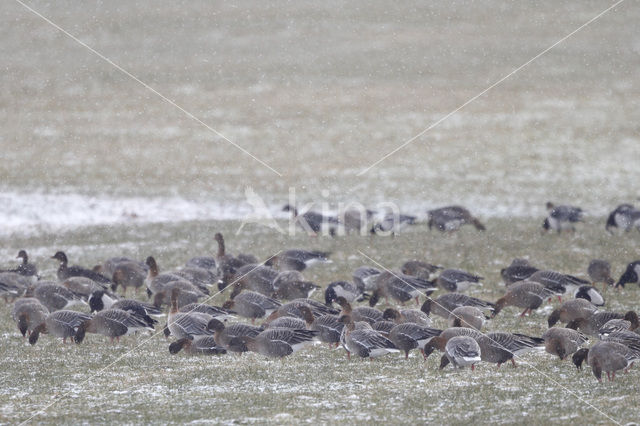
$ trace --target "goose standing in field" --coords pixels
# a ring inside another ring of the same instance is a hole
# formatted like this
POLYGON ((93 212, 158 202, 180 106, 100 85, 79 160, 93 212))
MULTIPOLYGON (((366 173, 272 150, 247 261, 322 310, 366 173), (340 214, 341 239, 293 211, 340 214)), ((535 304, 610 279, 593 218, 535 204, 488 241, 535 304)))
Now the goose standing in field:
POLYGON ((326 306, 331 306, 332 302, 336 300, 336 298, 340 296, 345 298, 349 303, 356 301, 360 302, 368 298, 370 296, 364 292, 364 285, 360 286, 356 284, 344 281, 336 281, 329 284, 325 291, 324 297, 326 306))
MULTIPOLYGON (((237 270, 248 263, 244 260, 238 257, 235 257, 227 253, 224 238, 221 233, 217 233, 213 236, 218 245, 218 249, 216 259, 218 269, 218 273, 225 285, 230 278, 235 275, 237 270)), ((249 263, 258 263, 257 260, 254 262, 249 263)))
POLYGON ((461 306, 454 309, 449 316, 448 321, 449 327, 466 327, 473 328, 477 330, 481 330, 487 318, 483 312, 476 307, 470 306, 461 306))
POLYGON ((564 328, 554 327, 547 330, 542 336, 545 343, 545 351, 553 355, 557 355, 562 360, 566 359, 566 357, 574 353, 582 346, 588 342, 588 338, 583 334, 570 328, 564 328))
POLYGON ((232 285, 233 289, 230 297, 233 298, 243 290, 250 290, 271 297, 276 290, 273 284, 278 275, 278 271, 266 265, 259 265, 249 264, 238 268, 232 279, 227 285, 232 285))
POLYGON ((36 265, 28 262, 28 256, 25 250, 19 250, 18 254, 16 258, 22 258, 22 263, 18 267, 0 272, 13 272, 28 278, 33 282, 37 281, 38 278, 36 265))
POLYGON ((74 337, 75 343, 80 344, 84 340, 86 333, 91 333, 100 334, 109 337, 113 343, 114 339, 119 342, 120 337, 128 335, 144 330, 154 331, 154 328, 138 317, 126 311, 119 309, 107 309, 97 313, 90 319, 83 322, 78 328, 74 337))
POLYGON ((312 236, 317 236, 320 232, 327 231, 331 236, 335 236, 340 225, 340 223, 337 218, 330 216, 326 216, 320 213, 305 210, 301 213, 293 206, 288 204, 283 207, 283 211, 290 211, 292 215, 292 219, 308 234, 312 236))
POLYGON ((605 306, 605 300, 600 292, 594 287, 590 285, 582 285, 575 290, 574 295, 574 299, 583 299, 588 301, 595 306, 605 306))
POLYGON ((63 281, 73 276, 81 276, 89 278, 98 283, 110 285, 112 284, 112 280, 101 274, 79 266, 68 266, 68 259, 66 255, 63 251, 57 251, 51 258, 59 261, 59 267, 57 271, 57 276, 60 281, 63 281))
POLYGON ((559 321, 565 324, 580 318, 588 318, 597 312, 597 307, 585 299, 579 298, 571 300, 565 302, 553 311, 548 318, 548 326, 551 328, 559 321))
POLYGON ((354 282, 359 288, 363 288, 363 291, 369 291, 375 289, 375 282, 376 276, 383 272, 378 269, 371 267, 366 266, 362 266, 357 268, 352 275, 354 282))
POLYGON ((87 300, 94 292, 99 291, 106 291, 106 287, 88 278, 80 276, 71 277, 60 283, 60 285, 68 289, 77 296, 83 299, 83 300, 87 300))
POLYGON ((317 332, 312 330, 303 329, 269 328, 254 336, 235 337, 228 345, 233 346, 239 344, 240 349, 245 347, 249 351, 258 353, 266 357, 279 358, 290 355, 300 350, 313 344, 313 340, 317 332))
POLYGON ((178 298, 180 291, 179 289, 174 289, 171 294, 171 309, 167 318, 167 327, 171 335, 175 336, 177 339, 213 335, 213 331, 210 330, 208 326, 213 317, 205 313, 191 311, 189 312, 180 312, 178 308, 178 298))
POLYGON ((273 287, 275 288, 274 297, 278 299, 290 300, 300 298, 308 298, 321 287, 311 282, 306 280, 299 271, 283 271, 278 274, 272 283, 273 287))
POLYGON ((350 315, 342 315, 339 320, 345 324, 341 336, 341 341, 347 353, 347 356, 350 360, 351 353, 355 353, 359 357, 372 359, 390 353, 395 353, 400 352, 393 343, 378 332, 370 328, 356 328, 356 325, 350 315))
POLYGON ((492 333, 482 334, 476 337, 472 336, 478 343, 481 349, 481 357, 482 361, 497 364, 499 368, 503 363, 510 361, 515 368, 516 366, 515 357, 537 349, 541 349, 544 344, 544 339, 517 333, 497 332, 490 332, 492 333))
POLYGON ((632 204, 621 204, 609 214, 605 227, 606 231, 613 234, 612 228, 619 228, 627 232, 631 230, 634 226, 637 227, 640 225, 640 210, 637 210, 632 204))
POLYGON ((211 319, 208 325, 208 328, 213 334, 214 339, 217 345, 221 346, 227 350, 227 351, 240 353, 248 350, 245 345, 238 345, 236 338, 248 336, 249 337, 254 337, 264 330, 265 328, 241 323, 237 323, 226 326, 222 322, 217 319, 211 319), (232 343, 236 343, 237 344, 229 345, 232 343))
POLYGON ((443 318, 448 319, 452 311, 458 307, 463 306, 473 306, 483 310, 494 311, 496 307, 493 303, 470 296, 459 293, 447 293, 435 299, 427 299, 421 307, 421 311, 429 315, 432 313, 443 318))
POLYGON ((590 336, 599 336, 599 330, 609 321, 613 319, 623 319, 631 323, 630 330, 632 331, 637 329, 640 325, 640 321, 636 312, 634 311, 628 311, 624 314, 616 312, 601 311, 603 312, 597 312, 586 318, 576 318, 567 324, 567 328, 579 330, 590 336))
POLYGON ((463 368, 470 365, 472 371, 474 370, 475 364, 481 361, 481 349, 476 340, 468 336, 457 336, 448 340, 445 346, 445 353, 442 357, 439 369, 442 370, 450 363, 456 368, 463 368))
POLYGON ((179 339, 169 345, 169 352, 172 354, 176 354, 182 350, 189 355, 218 355, 227 353, 226 349, 216 344, 215 340, 213 336, 202 336, 191 339, 186 338, 179 339))
POLYGON ((450 292, 463 292, 473 285, 482 286, 480 281, 484 279, 483 277, 469 273, 465 271, 457 269, 446 269, 440 273, 440 274, 436 280, 436 284, 443 289, 450 292))
POLYGON ((25 337, 28 331, 29 334, 39 325, 45 321, 49 311, 45 306, 41 304, 39 300, 34 298, 21 298, 16 301, 12 309, 12 317, 23 337, 25 337))
POLYGON ((152 327, 158 322, 150 316, 157 316, 162 314, 161 310, 155 306, 150 304, 131 299, 120 299, 114 298, 105 291, 96 291, 89 297, 88 301, 91 312, 99 312, 106 309, 118 309, 123 310, 141 319, 148 325, 152 327))
POLYGON ((543 223, 543 230, 546 231, 553 230, 560 234, 563 231, 568 231, 575 232, 574 224, 583 221, 584 211, 578 207, 566 205, 557 205, 557 206, 550 202, 547 202, 546 207, 549 212, 543 223))
POLYGON ((580 278, 571 275, 565 274, 550 270, 540 270, 531 275, 527 280, 540 283, 550 290, 560 298, 564 294, 568 292, 574 292, 579 286, 591 284, 589 282, 580 278))
POLYGON ((407 226, 416 224, 417 218, 416 216, 397 213, 388 212, 381 218, 375 221, 370 230, 370 234, 389 234, 394 236, 407 226))
POLYGON ((80 297, 74 294, 64 286, 51 282, 42 282, 31 289, 28 290, 27 295, 37 298, 51 312, 64 309, 76 305, 82 305, 87 303, 80 297))
POLYGON ((587 364, 591 367, 594 375, 601 383, 602 380, 602 372, 606 372, 607 376, 610 381, 614 381, 616 371, 623 370, 627 370, 633 363, 639 359, 638 354, 631 350, 626 346, 617 342, 601 341, 589 349, 585 348, 581 349, 574 354, 572 358, 574 363, 579 370, 586 358, 587 364))
POLYGON ((505 306, 514 306, 525 309, 520 316, 522 317, 541 306, 544 301, 548 299, 555 293, 551 290, 539 283, 531 281, 522 281, 512 285, 504 296, 497 300, 495 304, 495 310, 493 311, 492 318, 496 316, 505 306))
POLYGON ((14 299, 18 297, 23 296, 32 285, 31 278, 27 277, 15 272, 0 272, 0 293, 4 298, 6 302, 8 298, 14 299))
POLYGON ((604 260, 598 259, 594 259, 590 261, 587 270, 587 272, 594 286, 599 283, 602 283, 603 287, 603 290, 605 290, 606 286, 614 286, 615 280, 611 276, 611 266, 609 262, 604 260))
POLYGON ((257 318, 262 318, 270 314, 281 306, 280 302, 256 292, 247 290, 244 290, 234 298, 227 301, 223 304, 223 308, 233 310, 240 316, 251 319, 253 324, 257 318))
POLYGON ((635 283, 640 284, 640 261, 634 261, 629 263, 626 268, 624 273, 620 277, 618 281, 615 286, 618 290, 620 287, 624 288, 626 284, 630 283, 634 284, 635 283))
POLYGON ((452 232, 458 230, 462 225, 471 224, 477 229, 483 231, 486 229, 484 225, 465 208, 461 206, 448 206, 428 211, 428 226, 430 230, 434 227, 442 232, 452 232))
POLYGON ((274 267, 284 271, 289 270, 302 271, 307 268, 316 264, 325 263, 333 263, 329 258, 330 252, 304 250, 300 249, 291 249, 279 253, 266 260, 265 265, 274 267))
POLYGON ((419 297, 422 295, 428 296, 436 290, 436 288, 433 282, 396 272, 384 271, 375 278, 375 289, 369 299, 369 306, 374 307, 382 296, 387 300, 391 299, 403 304, 413 299, 419 304, 419 297))
POLYGON ((122 287, 125 296, 128 288, 133 288, 135 293, 137 293, 139 288, 143 287, 148 273, 148 268, 135 261, 121 261, 114 266, 111 278, 113 282, 111 289, 115 292, 118 286, 122 287))
POLYGON ((408 323, 414 323, 423 326, 431 326, 431 320, 427 314, 419 310, 415 309, 404 309, 400 310, 393 308, 387 308, 383 313, 383 320, 388 320, 392 321, 397 324, 408 323))
POLYGON ((311 330, 318 331, 317 337, 321 342, 329 344, 330 349, 334 343, 338 347, 344 324, 344 323, 340 321, 338 315, 328 314, 323 314, 325 315, 316 316, 309 328, 311 330))
POLYGON ((389 332, 387 337, 394 345, 398 349, 405 353, 405 359, 408 359, 409 352, 414 349, 419 349, 422 354, 423 352, 423 348, 426 342, 431 338, 439 335, 442 330, 432 328, 414 323, 407 322, 405 323, 395 325, 389 332))
POLYGON ((506 286, 508 286, 514 283, 528 279, 531 275, 539 270, 539 269, 533 266, 525 259, 517 259, 517 258, 512 261, 512 263, 506 268, 501 269, 501 276, 506 286))
POLYGON ((435 265, 429 264, 429 263, 417 260, 409 260, 404 263, 401 267, 401 272, 406 275, 413 276, 422 279, 427 280, 431 280, 431 275, 439 270, 443 269, 443 267, 435 265))
POLYGON ((355 322, 365 322, 369 324, 372 324, 378 321, 383 320, 383 313, 377 309, 365 306, 361 306, 353 308, 349 302, 343 297, 338 297, 335 302, 342 307, 341 315, 347 315, 355 322))
POLYGON ((36 343, 41 333, 49 334, 56 337, 63 339, 63 343, 66 343, 66 339, 75 336, 78 328, 86 321, 92 318, 90 315, 79 312, 67 310, 59 310, 49 314, 42 323, 35 327, 29 337, 29 342, 32 346, 36 343))

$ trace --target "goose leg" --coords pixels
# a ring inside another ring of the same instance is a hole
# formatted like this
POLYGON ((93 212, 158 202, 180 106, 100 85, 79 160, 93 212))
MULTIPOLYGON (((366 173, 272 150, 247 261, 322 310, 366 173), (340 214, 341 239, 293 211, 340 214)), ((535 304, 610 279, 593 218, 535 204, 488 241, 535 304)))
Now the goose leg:
POLYGON ((514 358, 511 358, 511 360, 513 368, 516 368, 517 366, 516 362, 515 362, 514 358))

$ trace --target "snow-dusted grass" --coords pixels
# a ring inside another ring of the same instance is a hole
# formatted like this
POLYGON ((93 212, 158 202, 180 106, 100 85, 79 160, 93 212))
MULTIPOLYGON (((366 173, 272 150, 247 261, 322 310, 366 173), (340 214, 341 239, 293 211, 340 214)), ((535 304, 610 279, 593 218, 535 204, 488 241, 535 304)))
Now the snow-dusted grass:
MULTIPOLYGON (((622 424, 639 418, 638 369, 619 375, 615 382, 599 384, 588 370, 579 373, 570 362, 562 362, 545 353, 531 353, 519 360, 519 368, 482 364, 474 371, 437 370, 440 354, 433 354, 425 363, 416 352, 407 362, 400 356, 389 356, 373 361, 354 359, 348 362, 343 351, 317 346, 283 360, 270 360, 257 355, 202 357, 170 356, 166 339, 159 335, 138 347, 148 336, 127 337, 114 346, 100 336, 90 335, 82 345, 65 344, 44 335, 34 348, 23 341, 10 318, 10 306, 0 304, 0 383, 0 421, 12 423, 22 421, 44 409, 33 421, 57 423, 97 422, 176 423, 193 421, 255 423, 329 422, 454 423, 547 423, 551 422, 612 423, 589 403, 622 424)), ((485 285, 471 293, 494 301, 503 291, 498 270, 516 256, 527 256, 536 265, 578 274, 583 273, 592 256, 611 260, 616 277, 640 247, 640 237, 635 233, 613 237, 604 232, 602 218, 583 225, 576 235, 539 235, 538 221, 489 220, 485 234, 468 228, 451 237, 430 231, 421 224, 394 238, 345 237, 312 239, 305 236, 284 237, 256 227, 234 237, 236 222, 189 222, 158 226, 87 228, 63 234, 0 239, 2 259, 10 259, 20 247, 28 249, 47 278, 55 274, 55 262, 47 258, 57 249, 66 249, 73 263, 92 265, 111 255, 156 256, 162 269, 179 267, 189 256, 214 252, 213 232, 225 232, 230 252, 251 252, 263 258, 286 246, 332 250, 333 263, 312 268, 304 274, 325 287, 331 280, 348 279, 353 268, 368 263, 357 250, 394 269, 408 258, 420 258, 449 267, 460 267, 486 276, 485 285)), ((516 310, 508 307, 488 325, 488 330, 516 331, 536 335, 543 333, 550 308, 547 304, 528 318, 520 319, 516 310)), ((639 309, 640 289, 632 285, 623 293, 607 292, 607 310, 639 309)), ((228 295, 217 295, 211 302, 220 305, 228 295)), ((435 326, 444 327, 444 322, 436 319, 435 326)))

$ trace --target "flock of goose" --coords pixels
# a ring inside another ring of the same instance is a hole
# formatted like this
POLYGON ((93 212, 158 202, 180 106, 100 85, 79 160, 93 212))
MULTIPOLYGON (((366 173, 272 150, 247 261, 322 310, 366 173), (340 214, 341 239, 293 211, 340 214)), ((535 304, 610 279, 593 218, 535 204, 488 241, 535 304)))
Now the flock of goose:
MULTIPOLYGON (((153 256, 143 262, 123 257, 114 257, 91 269, 69 265, 67 256, 61 250, 51 257, 59 263, 56 280, 43 280, 23 249, 17 255, 23 262, 16 268, 0 272, 0 295, 13 303, 12 316, 20 332, 33 345, 45 334, 81 344, 89 332, 115 339, 147 330, 153 332, 159 325, 158 320, 166 315, 166 325, 159 328, 170 341, 169 353, 212 354, 255 352, 268 357, 283 357, 318 343, 344 348, 348 357, 376 358, 389 353, 402 353, 406 358, 412 350, 419 350, 425 359, 436 350, 442 352, 440 369, 450 364, 459 368, 483 362, 501 365, 534 350, 543 350, 564 360, 570 356, 579 369, 585 361, 599 381, 604 371, 612 381, 617 371, 629 369, 640 356, 639 320, 636 311, 612 312, 602 310, 604 300, 596 284, 617 288, 640 281, 640 261, 630 263, 617 282, 611 276, 611 265, 604 260, 592 259, 587 270, 590 281, 565 273, 539 268, 522 259, 516 259, 501 271, 506 293, 494 302, 463 294, 469 287, 481 285, 483 277, 458 269, 448 269, 419 260, 408 260, 396 271, 382 270, 363 265, 352 272, 352 281, 336 281, 324 287, 324 301, 309 298, 320 286, 305 279, 301 272, 313 264, 329 262, 329 253, 295 249, 283 251, 263 262, 249 254, 229 255, 223 237, 219 232, 215 237, 218 244, 217 256, 192 257, 179 269, 163 273, 153 256), (522 309, 522 317, 557 297, 566 299, 547 318, 549 329, 540 337, 508 332, 482 332, 485 323, 511 307, 522 309), (229 299, 218 307, 207 303, 214 295, 229 292, 229 299), (146 291, 147 301, 125 298, 130 289, 146 291), (431 327, 434 315, 447 321, 448 328, 440 329, 431 327), (87 306, 91 313, 68 309, 75 305, 87 306), (386 310, 375 308, 384 298, 386 310), (438 289, 442 294, 435 298, 430 297, 438 289), (588 349, 587 344, 594 338, 597 342, 588 349), (404 306, 415 302, 415 309, 404 306), (249 321, 237 321, 238 316, 249 321)), ((430 212, 429 225, 445 231, 455 229, 466 222, 484 230, 481 223, 463 208, 454 206, 430 212)), ((550 213, 544 224, 547 229, 565 230, 581 219, 581 209, 565 206, 549 206, 550 213)), ((622 205, 612 213, 606 225, 631 229, 640 218, 635 208, 622 205)))

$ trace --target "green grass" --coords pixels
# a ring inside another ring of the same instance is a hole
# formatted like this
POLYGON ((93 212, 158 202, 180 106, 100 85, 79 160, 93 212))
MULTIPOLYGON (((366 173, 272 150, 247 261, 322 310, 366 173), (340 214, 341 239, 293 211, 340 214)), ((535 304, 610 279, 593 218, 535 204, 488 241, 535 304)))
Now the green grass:
MULTIPOLYGON (((0 359, 0 422, 15 423, 34 417, 33 422, 60 423, 153 423, 202 421, 219 423, 370 422, 408 423, 535 423, 612 423, 589 403, 622 424, 640 417, 637 368, 612 383, 599 384, 588 370, 579 373, 570 362, 561 362, 544 352, 525 355, 517 368, 482 364, 474 371, 437 370, 440 355, 434 354, 425 363, 416 352, 407 362, 400 356, 389 356, 373 361, 346 358, 344 351, 317 346, 282 360, 270 360, 256 354, 237 356, 204 357, 170 356, 167 341, 159 334, 145 343, 147 336, 129 337, 114 345, 101 336, 91 334, 81 346, 65 344, 46 335, 32 348, 20 336, 10 317, 10 305, 0 305, 0 343, 3 355, 0 359)), ((353 268, 368 263, 359 250, 387 267, 396 268, 409 258, 419 258, 450 267, 460 267, 486 276, 485 285, 471 294, 493 300, 503 293, 498 271, 515 256, 527 256, 536 265, 573 273, 583 273, 589 260, 595 256, 611 260, 616 276, 634 256, 640 244, 637 233, 612 237, 604 232, 601 220, 585 224, 575 235, 540 235, 537 222, 490 220, 485 234, 469 228, 451 236, 429 231, 420 224, 395 238, 348 237, 311 239, 305 236, 285 237, 256 227, 234 237, 235 222, 200 222, 126 228, 94 228, 38 237, 12 237, 1 241, 5 258, 22 248, 30 249, 44 276, 53 277, 56 264, 47 258, 57 249, 67 249, 73 263, 92 265, 112 255, 157 256, 162 269, 179 267, 189 256, 213 252, 213 232, 225 231, 230 252, 251 252, 263 258, 289 246, 332 250, 334 262, 305 271, 307 277, 325 286, 332 280, 348 279, 353 268)), ((508 308, 489 324, 487 330, 517 331, 539 336, 544 330, 550 307, 545 306, 528 318, 520 319, 516 309, 508 308)), ((622 293, 606 292, 607 310, 637 309, 640 292, 634 285, 622 293)), ((220 305, 228 295, 217 295, 211 302, 220 305)), ((444 322, 437 318, 434 325, 444 327, 444 322)))

